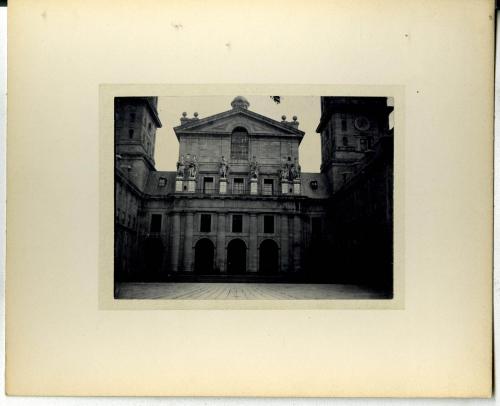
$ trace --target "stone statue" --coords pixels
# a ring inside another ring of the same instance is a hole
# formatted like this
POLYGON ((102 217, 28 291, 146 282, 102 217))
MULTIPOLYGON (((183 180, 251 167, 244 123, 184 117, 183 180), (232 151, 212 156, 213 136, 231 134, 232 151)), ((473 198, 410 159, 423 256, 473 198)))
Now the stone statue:
POLYGON ((181 155, 180 159, 177 163, 177 177, 184 177, 185 169, 185 160, 184 155, 181 155))
POLYGON ((196 155, 194 155, 192 159, 189 163, 189 177, 193 178, 196 177, 198 170, 198 164, 196 155))
POLYGON ((250 177, 254 179, 257 179, 259 174, 259 170, 258 163, 255 156, 253 156, 253 158, 250 164, 250 177))
POLYGON ((229 166, 226 161, 224 157, 224 156, 221 157, 220 166, 220 170, 219 172, 222 178, 226 178, 228 174, 229 168, 229 166))
POLYGON ((299 179, 300 177, 301 168, 297 161, 297 158, 295 158, 293 163, 290 166, 290 176, 291 180, 299 179))
POLYGON ((280 171, 280 175, 281 181, 288 181, 289 179, 289 170, 288 163, 283 158, 281 165, 280 171))

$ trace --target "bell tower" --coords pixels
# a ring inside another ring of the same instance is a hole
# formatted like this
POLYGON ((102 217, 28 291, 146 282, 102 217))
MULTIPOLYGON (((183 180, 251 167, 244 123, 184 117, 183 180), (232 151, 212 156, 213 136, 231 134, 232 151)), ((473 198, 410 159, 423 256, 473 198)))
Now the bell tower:
POLYGON ((393 111, 393 107, 388 104, 388 98, 384 97, 321 97, 321 119, 316 131, 321 137, 321 172, 327 175, 331 189, 333 193, 342 187, 357 171, 358 164, 372 153, 382 137, 390 136, 389 125, 389 114, 393 111))
POLYGON ((157 110, 158 97, 117 97, 115 100, 115 163, 118 169, 121 169, 136 186, 142 189, 145 184, 149 172, 155 170, 154 154, 155 148, 156 130, 162 126, 157 110))

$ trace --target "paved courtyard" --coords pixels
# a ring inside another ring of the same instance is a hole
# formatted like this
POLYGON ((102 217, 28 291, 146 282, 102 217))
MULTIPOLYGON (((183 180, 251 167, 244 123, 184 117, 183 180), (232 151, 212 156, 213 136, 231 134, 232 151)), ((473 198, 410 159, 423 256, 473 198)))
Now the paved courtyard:
POLYGON ((118 286, 117 299, 168 299, 191 300, 195 299, 208 300, 279 300, 302 299, 381 299, 388 298, 385 293, 374 290, 353 285, 331 284, 295 284, 273 283, 123 283, 118 286))

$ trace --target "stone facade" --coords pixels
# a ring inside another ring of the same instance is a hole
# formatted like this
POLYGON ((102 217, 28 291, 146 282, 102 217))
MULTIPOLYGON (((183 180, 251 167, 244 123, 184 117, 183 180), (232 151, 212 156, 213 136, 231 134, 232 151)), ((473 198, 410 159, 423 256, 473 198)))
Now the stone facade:
POLYGON ((322 158, 321 172, 328 176, 329 182, 334 193, 350 180, 360 169, 358 164, 366 155, 371 153, 382 137, 388 134, 389 128, 388 116, 393 108, 387 105, 387 98, 383 97, 322 97, 321 102, 322 115, 316 131, 321 134, 322 158))
MULTIPOLYGON (((337 236, 330 226, 338 221, 333 208, 340 205, 335 199, 339 174, 334 164, 358 162, 358 167, 371 156, 372 144, 365 150, 343 150, 336 147, 338 134, 328 136, 322 127, 333 128, 331 124, 340 117, 326 98, 322 100, 322 120, 318 128, 322 133, 322 173, 302 173, 299 164, 299 147, 304 135, 295 116, 290 122, 283 116, 280 122, 251 111, 249 102, 239 95, 232 101, 230 110, 201 119, 196 112, 191 119, 183 112, 179 126, 173 128, 180 144, 177 172, 156 171, 154 167, 154 142, 157 128, 161 126, 156 109, 156 98, 119 98, 115 105, 116 185, 115 269, 117 279, 154 280, 180 280, 219 276, 253 280, 260 278, 291 280, 320 278, 334 280, 337 273, 331 248, 338 247, 337 236)), ((383 119, 371 110, 376 119, 368 130, 374 146, 379 142, 383 119)), ((356 120, 356 113, 351 108, 351 117, 356 120)), ((357 126, 364 129, 367 123, 361 122, 357 126)), ((360 136, 352 130, 351 138, 360 136)))

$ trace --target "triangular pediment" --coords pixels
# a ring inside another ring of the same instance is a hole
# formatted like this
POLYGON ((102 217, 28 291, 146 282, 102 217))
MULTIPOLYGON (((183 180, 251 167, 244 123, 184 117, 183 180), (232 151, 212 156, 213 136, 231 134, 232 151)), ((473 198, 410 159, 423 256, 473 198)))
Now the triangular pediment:
POLYGON ((179 126, 174 129, 177 134, 184 133, 230 134, 236 127, 242 127, 246 129, 249 134, 270 135, 295 135, 302 136, 304 133, 291 125, 277 121, 245 109, 234 109, 229 111, 208 117, 196 120, 192 120, 179 126))

